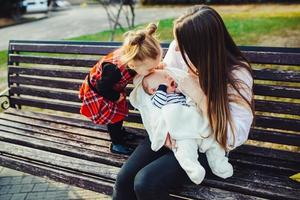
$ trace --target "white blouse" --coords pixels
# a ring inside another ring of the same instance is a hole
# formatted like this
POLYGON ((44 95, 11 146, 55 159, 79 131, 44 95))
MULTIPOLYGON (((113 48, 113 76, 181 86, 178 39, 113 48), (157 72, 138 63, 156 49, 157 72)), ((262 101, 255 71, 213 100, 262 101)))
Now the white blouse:
MULTIPOLYGON (((235 130, 234 138, 228 121, 227 136, 227 145, 229 149, 233 149, 245 143, 248 138, 249 133, 250 129, 253 119, 253 115, 251 109, 247 106, 242 105, 234 102, 230 102, 229 107, 231 114, 235 130)), ((176 46, 176 42, 172 41, 166 54, 163 61, 166 65, 166 68, 178 68, 183 70, 188 71, 188 68, 181 55, 180 51, 175 50, 176 46)), ((252 77, 248 71, 244 69, 240 69, 238 70, 234 70, 233 73, 235 77, 243 81, 249 88, 239 91, 249 100, 251 100, 252 94, 253 81, 252 77)), ((228 93, 232 93, 236 94, 238 92, 228 87, 228 93)))

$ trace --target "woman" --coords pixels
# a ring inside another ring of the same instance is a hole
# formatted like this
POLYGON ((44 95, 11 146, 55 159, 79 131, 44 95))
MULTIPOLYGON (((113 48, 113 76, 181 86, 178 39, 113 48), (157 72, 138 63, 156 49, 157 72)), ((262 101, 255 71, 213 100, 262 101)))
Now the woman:
MULTIPOLYGON (((203 106, 209 119, 215 139, 227 152, 241 145, 247 140, 249 132, 253 119, 253 105, 252 90, 253 80, 250 66, 237 47, 228 32, 221 18, 215 10, 206 6, 197 6, 189 9, 188 13, 176 20, 174 26, 174 34, 175 40, 171 44, 164 60, 167 67, 177 67, 186 69, 190 74, 192 79, 196 76, 199 81, 199 94, 206 96, 203 106)), ((151 150, 149 138, 140 144, 122 167, 118 175, 115 186, 113 195, 113 199, 118 200, 125 199, 132 200, 136 199, 141 200, 165 200, 170 199, 168 192, 170 188, 181 186, 188 179, 187 175, 180 166, 170 148, 176 143, 168 136, 165 143, 166 147, 162 148, 157 152, 151 150)), ((208 176, 212 174, 207 164, 206 158, 204 154, 200 154, 200 163, 205 167, 208 176)))

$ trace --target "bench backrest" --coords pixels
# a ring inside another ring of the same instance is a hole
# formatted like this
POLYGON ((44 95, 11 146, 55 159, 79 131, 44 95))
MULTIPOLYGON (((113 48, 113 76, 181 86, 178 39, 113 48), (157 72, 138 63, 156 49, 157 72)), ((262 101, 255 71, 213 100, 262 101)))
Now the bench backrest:
MULTIPOLYGON (((80 102, 78 98, 78 90, 89 69, 98 61, 100 57, 112 51, 120 46, 120 43, 98 42, 80 42, 58 41, 47 42, 43 41, 10 41, 9 47, 8 78, 10 102, 10 106, 15 108, 28 107, 33 107, 79 114, 80 102)), ((252 140, 287 145, 283 147, 287 149, 295 147, 299 150, 300 144, 300 66, 300 48, 278 48, 256 47, 240 47, 245 55, 253 65, 255 81, 254 90, 255 96, 256 118, 255 126, 252 129, 249 138, 252 140)), ((141 124, 142 122, 139 114, 131 108, 130 113, 126 120, 130 122, 141 124)), ((165 51, 167 50, 168 44, 162 44, 165 51)), ((129 86, 129 92, 133 87, 129 86)))

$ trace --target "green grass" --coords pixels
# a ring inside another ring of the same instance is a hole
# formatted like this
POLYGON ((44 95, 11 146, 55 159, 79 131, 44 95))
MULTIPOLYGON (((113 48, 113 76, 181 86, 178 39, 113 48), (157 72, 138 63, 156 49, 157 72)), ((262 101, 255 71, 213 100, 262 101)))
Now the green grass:
POLYGON ((0 51, 0 72, 4 70, 7 66, 7 50, 3 50, 5 51, 0 51))
MULTIPOLYGON (((267 35, 276 35, 280 34, 280 31, 295 30, 300 30, 300 12, 290 16, 291 15, 283 16, 275 16, 267 17, 269 16, 247 17, 225 15, 224 18, 223 16, 225 24, 233 38, 238 45, 259 45, 259 41, 260 37, 264 37, 267 35)), ((161 41, 166 42, 173 40, 173 33, 172 29, 173 25, 173 19, 160 20, 159 25, 158 34, 161 41)), ((104 31, 95 34, 91 34, 73 38, 70 38, 70 40, 88 41, 105 41, 109 40, 110 31, 104 31)), ((116 41, 122 41, 122 37, 123 33, 121 30, 117 30, 115 38, 116 41)))

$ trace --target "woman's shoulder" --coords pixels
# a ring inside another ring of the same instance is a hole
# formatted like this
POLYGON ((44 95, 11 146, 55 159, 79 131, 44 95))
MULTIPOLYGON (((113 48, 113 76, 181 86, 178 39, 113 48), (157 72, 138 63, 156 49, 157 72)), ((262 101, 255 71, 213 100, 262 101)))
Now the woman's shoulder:
MULTIPOLYGON (((242 81, 248 86, 251 88, 252 88, 253 84, 253 78, 251 73, 247 68, 240 66, 236 66, 238 67, 234 67, 236 68, 232 70, 232 73, 235 79, 238 79, 242 81)), ((247 65, 249 64, 244 63, 247 65)))

